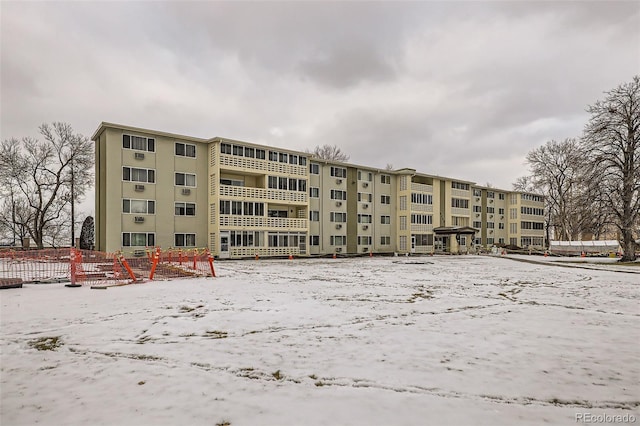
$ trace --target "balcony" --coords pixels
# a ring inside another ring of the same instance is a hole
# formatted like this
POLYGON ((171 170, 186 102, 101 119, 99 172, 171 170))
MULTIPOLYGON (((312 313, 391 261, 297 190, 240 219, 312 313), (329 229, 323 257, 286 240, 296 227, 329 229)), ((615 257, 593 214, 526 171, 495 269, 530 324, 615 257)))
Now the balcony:
POLYGON ((268 201, 281 201, 306 204, 307 202, 308 196, 306 191, 292 191, 273 189, 269 189, 249 187, 245 187, 225 185, 220 185, 220 196, 229 197, 250 198, 268 201))
POLYGON ((219 215, 220 226, 229 227, 239 227, 264 228, 277 229, 296 230, 307 231, 308 219, 288 218, 276 218, 260 216, 219 215))
POLYGON ((241 157, 228 154, 220 154, 220 166, 222 167, 226 166, 238 169, 256 171, 268 172, 301 176, 307 176, 307 167, 305 166, 294 165, 266 160, 251 158, 241 157))
POLYGON ((428 204, 420 204, 412 203, 411 206, 411 211, 414 212, 425 212, 429 213, 433 212, 433 206, 432 204, 426 205, 428 204))
POLYGON ((431 185, 422 184, 418 183, 411 183, 411 188, 412 192, 414 192, 433 193, 433 186, 431 185))

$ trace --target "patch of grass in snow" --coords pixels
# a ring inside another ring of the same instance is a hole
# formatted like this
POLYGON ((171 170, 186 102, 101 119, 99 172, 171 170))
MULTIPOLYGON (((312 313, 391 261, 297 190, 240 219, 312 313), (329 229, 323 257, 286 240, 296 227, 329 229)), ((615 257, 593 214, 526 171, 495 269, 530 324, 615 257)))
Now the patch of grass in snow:
POLYGON ((210 338, 214 339, 218 339, 227 338, 228 336, 228 332, 215 330, 206 330, 204 336, 210 338))
POLYGON ((39 351, 53 351, 62 345, 62 341, 60 336, 55 336, 51 337, 43 337, 32 340, 28 342, 29 346, 39 351))
POLYGON ((284 377, 281 373, 280 370, 278 370, 273 373, 272 372, 272 376, 277 380, 281 380, 285 378, 284 377))
POLYGON ((313 380, 317 380, 317 376, 315 374, 311 374, 310 376, 309 374, 309 378, 311 378, 313 380))
POLYGON ((216 426, 231 426, 231 423, 229 421, 223 420, 222 422, 216 423, 216 426))
POLYGON ((315 384, 316 387, 320 387, 325 386, 325 385, 326 384, 321 381, 316 381, 315 384))

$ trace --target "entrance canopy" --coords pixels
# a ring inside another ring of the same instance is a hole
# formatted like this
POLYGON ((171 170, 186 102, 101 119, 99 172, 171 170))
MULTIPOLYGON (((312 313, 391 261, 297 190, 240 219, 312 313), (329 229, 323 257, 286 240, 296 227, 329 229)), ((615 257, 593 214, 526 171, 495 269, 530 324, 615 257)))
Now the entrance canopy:
POLYGON ((470 227, 466 226, 460 227, 448 227, 438 227, 433 229, 435 235, 440 235, 438 236, 447 235, 473 235, 480 230, 470 227))

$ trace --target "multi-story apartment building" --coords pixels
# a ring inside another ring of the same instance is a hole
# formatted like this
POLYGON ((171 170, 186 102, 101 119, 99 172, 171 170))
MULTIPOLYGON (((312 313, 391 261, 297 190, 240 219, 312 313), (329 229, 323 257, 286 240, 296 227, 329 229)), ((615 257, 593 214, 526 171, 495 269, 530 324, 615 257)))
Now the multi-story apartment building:
POLYGON ((141 254, 148 246, 175 247, 207 247, 219 258, 290 255, 322 255, 338 253, 423 253, 444 252, 463 253, 498 244, 541 247, 543 243, 543 198, 538 195, 480 187, 471 182, 420 173, 413 169, 386 170, 312 158, 307 153, 221 138, 204 139, 102 122, 93 137, 96 148, 96 246, 98 250, 141 254))

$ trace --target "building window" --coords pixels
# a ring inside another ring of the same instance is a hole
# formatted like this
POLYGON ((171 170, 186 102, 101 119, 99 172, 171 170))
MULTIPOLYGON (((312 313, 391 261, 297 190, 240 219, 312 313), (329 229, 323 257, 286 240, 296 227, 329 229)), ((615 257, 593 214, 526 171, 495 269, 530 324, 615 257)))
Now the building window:
POLYGON ((279 153, 279 156, 278 161, 281 163, 288 163, 288 154, 286 153, 279 153))
POLYGON ((265 160, 266 158, 266 151, 263 149, 257 149, 256 147, 255 152, 255 158, 258 159, 265 160))
POLYGON ((456 182, 455 181, 451 183, 451 187, 454 189, 467 190, 469 190, 470 186, 470 185, 466 183, 456 182))
POLYGON ((347 216, 346 212, 330 212, 330 221, 333 222, 338 222, 342 223, 346 222, 347 218, 347 216))
POLYGON ((477 229, 481 229, 482 225, 482 222, 478 221, 474 221, 473 223, 473 227, 477 229))
POLYGON ((473 212, 477 213, 481 213, 482 210, 480 205, 474 205, 473 208, 473 212))
POLYGON ((330 245, 335 246, 341 246, 346 245, 346 236, 340 235, 333 236, 333 234, 330 238, 330 245))
POLYGON ((389 184, 391 183, 391 179, 390 175, 381 175, 381 183, 384 184, 389 184))
POLYGON ((500 215, 504 215, 505 211, 505 209, 503 208, 499 208, 498 211, 500 215))
POLYGON ((494 229, 495 225, 494 227, 494 222, 487 222, 487 228, 490 229, 494 229))
POLYGON ((347 192, 342 190, 331 190, 330 197, 334 200, 346 200, 347 192))
POLYGON ((278 187, 278 177, 274 176, 268 176, 268 188, 273 189, 277 189, 278 187))
POLYGON ((232 150, 232 154, 236 156, 244 156, 244 147, 242 146, 237 145, 233 145, 232 150))
POLYGON ((433 204, 433 198, 431 194, 413 193, 411 195, 412 203, 417 204, 429 205, 433 204))
POLYGON ((473 195, 476 197, 480 197, 481 195, 481 190, 479 189, 473 189, 473 195))
POLYGON ((310 174, 314 174, 319 175, 319 168, 320 170, 319 164, 315 163, 310 163, 310 174))
MULTIPOLYGON (((511 194, 510 197, 510 204, 517 204, 517 194, 511 194)), ((513 245, 516 245, 516 243, 513 243, 513 245)))
POLYGON ((346 178, 346 168, 338 167, 331 166, 330 173, 331 176, 336 177, 342 178, 346 178))
POLYGON ((310 187, 309 190, 310 191, 309 196, 312 198, 318 198, 319 196, 319 188, 317 187, 310 187))
MULTIPOLYGON (((510 223, 510 227, 509 232, 513 234, 513 233, 517 233, 517 223, 510 223)), ((516 242, 515 242, 511 244, 515 245, 517 244, 517 240, 516 242)))
POLYGON ((310 221, 319 221, 319 211, 317 211, 313 210, 309 212, 310 214, 310 221))
POLYGON ((505 229, 504 223, 500 222, 498 225, 500 226, 497 228, 501 229, 505 229))
POLYGON ((505 195, 506 194, 502 193, 497 194, 499 195, 499 200, 505 200, 505 195))
POLYGON ((521 209, 521 214, 534 215, 542 216, 544 215, 544 211, 542 208, 538 208, 522 206, 521 209))
POLYGON ((452 225, 455 226, 468 226, 469 224, 469 218, 467 217, 456 216, 452 216, 452 225))
POLYGON ((487 191, 487 198, 495 198, 495 193, 492 191, 487 191))
POLYGON ((302 179, 298 180, 298 191, 305 192, 306 192, 307 188, 307 181, 302 179))
POLYGON ((174 234, 174 237, 175 247, 195 247, 196 243, 196 234, 186 233, 187 234, 180 233, 178 234, 174 234))
POLYGON ((122 233, 122 246, 127 247, 134 247, 155 246, 155 233, 122 233))
POLYGON ((391 196, 387 195, 381 195, 381 204, 391 204, 391 196))
POLYGON ((143 169, 139 168, 123 167, 123 180, 126 181, 138 182, 149 183, 155 183, 155 170, 151 169, 143 169))
POLYGON ((467 199, 452 198, 451 201, 451 207, 456 208, 468 209, 469 205, 469 200, 467 199))
POLYGON ((390 245, 391 243, 391 237, 389 236, 381 236, 380 243, 382 245, 390 245))
POLYGON ((297 188, 298 180, 296 179, 291 179, 290 177, 289 182, 288 190, 295 191, 299 188, 297 188))
POLYGON ((539 222, 521 221, 521 229, 534 230, 543 230, 544 228, 544 224, 543 222, 539 222))
POLYGON ((196 185, 196 176, 195 174, 183 173, 176 172, 175 175, 175 185, 178 186, 184 186, 195 187, 196 185))
POLYGON ((313 235, 309 236, 309 245, 312 246, 319 246, 320 244, 320 237, 317 235, 313 235))
POLYGON ((493 214, 494 212, 494 207, 487 207, 487 213, 489 213, 493 214))
POLYGON ((155 201, 151 200, 143 200, 123 199, 123 213, 146 214, 155 214, 155 201))
POLYGON ((382 215, 384 216, 381 216, 381 224, 390 224, 390 216, 386 215, 382 215))
POLYGON ((233 247, 261 247, 263 244, 263 233, 258 231, 231 231, 230 236, 230 245, 233 247))
POLYGON ((195 145, 176 142, 175 145, 175 155, 180 156, 182 156, 194 158, 196 157, 196 147, 195 145))
POLYGON ((487 238, 487 245, 493 245, 494 243, 494 238, 487 238))
POLYGON ((400 205, 399 207, 401 211, 407 210, 407 196, 401 196, 400 199, 400 205))
POLYGON ((152 152, 155 152, 155 138, 150 138, 123 134, 123 148, 137 150, 152 152))
POLYGON ((359 191, 358 196, 358 201, 365 202, 372 202, 373 198, 373 195, 370 193, 360 193, 359 191))
POLYGON ((411 214, 411 224, 432 224, 432 215, 420 214, 411 214))
POLYGON ((195 216, 196 205, 193 203, 176 202, 175 205, 175 215, 178 216, 195 216))
POLYGON ((372 237, 370 236, 358 236, 358 245, 371 245, 372 243, 372 237))
POLYGON ((415 237, 415 245, 418 246, 429 246, 433 245, 433 235, 431 234, 416 234, 412 236, 415 237))
POLYGON ((357 218, 358 223, 366 223, 364 224, 372 223, 372 215, 364 214, 359 214, 358 213, 357 218))
POLYGON ((220 153, 223 154, 231 154, 232 152, 232 148, 231 144, 225 143, 221 143, 220 146, 220 153))
POLYGON ((288 188, 287 183, 288 185, 288 178, 284 177, 279 177, 278 180, 278 189, 283 190, 287 190, 288 188))
POLYGON ((232 179, 224 178, 220 178, 220 184, 223 185, 235 186, 244 187, 244 181, 242 180, 232 179))

